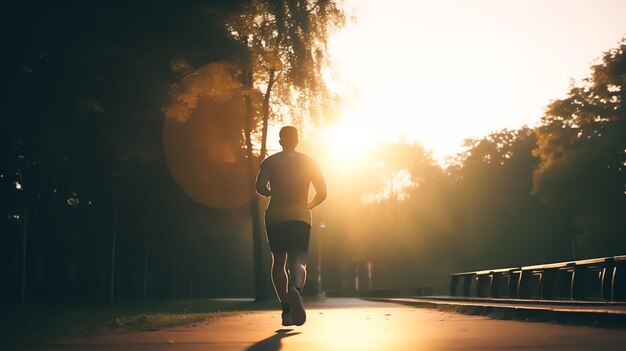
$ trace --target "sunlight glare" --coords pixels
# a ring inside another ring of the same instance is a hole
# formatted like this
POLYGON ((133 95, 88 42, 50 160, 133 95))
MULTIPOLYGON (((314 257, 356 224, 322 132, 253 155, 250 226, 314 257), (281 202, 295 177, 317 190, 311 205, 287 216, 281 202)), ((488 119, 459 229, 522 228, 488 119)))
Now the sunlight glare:
POLYGON ((365 126, 355 119, 342 119, 333 126, 322 131, 322 138, 328 150, 333 156, 345 161, 357 158, 365 154, 380 141, 375 138, 373 131, 365 126))
MULTIPOLYGON (((601 6, 592 7, 585 2, 571 3, 565 0, 521 2, 507 2, 488 0, 479 4, 473 1, 438 2, 426 0, 406 1, 346 0, 345 6, 356 18, 330 38, 329 51, 333 64, 326 73, 329 87, 339 93, 357 118, 349 119, 341 127, 349 130, 356 126, 377 135, 376 140, 388 142, 419 142, 441 163, 446 157, 462 151, 465 138, 480 138, 499 129, 537 125, 547 103, 567 92, 570 76, 579 79, 588 73, 589 61, 614 44, 623 34, 623 22, 617 13, 601 6), (562 14, 564 8, 581 21, 577 22, 562 14), (570 39, 578 37, 594 38, 583 42, 570 39), (530 29, 527 23, 538 23, 530 29)), ((343 134, 335 130, 331 139, 336 151, 345 156, 359 154, 359 145, 372 143, 358 137, 342 138, 343 134)))

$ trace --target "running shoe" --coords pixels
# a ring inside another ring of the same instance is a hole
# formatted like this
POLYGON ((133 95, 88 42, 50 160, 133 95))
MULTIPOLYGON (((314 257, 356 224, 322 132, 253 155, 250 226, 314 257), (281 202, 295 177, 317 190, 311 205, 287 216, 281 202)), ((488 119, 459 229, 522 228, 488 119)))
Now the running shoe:
POLYGON ((282 313, 281 318, 282 316, 282 325, 285 326, 290 326, 294 325, 294 323, 292 317, 292 313, 290 312, 286 312, 288 313, 282 313))
POLYGON ((290 289, 288 293, 288 299, 290 306, 292 310, 292 318, 295 325, 300 326, 304 324, 306 320, 306 312, 304 308, 304 304, 301 295, 295 287, 290 289))

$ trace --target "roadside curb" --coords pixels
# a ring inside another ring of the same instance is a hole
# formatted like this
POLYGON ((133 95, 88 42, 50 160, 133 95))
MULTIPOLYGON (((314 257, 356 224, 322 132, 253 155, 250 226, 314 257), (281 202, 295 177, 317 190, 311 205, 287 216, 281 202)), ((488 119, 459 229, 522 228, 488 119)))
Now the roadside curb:
POLYGON ((530 322, 543 322, 572 325, 581 325, 608 328, 617 328, 622 329, 626 328, 626 313, 622 311, 601 310, 597 309, 584 311, 574 309, 570 310, 561 308, 557 305, 530 306, 523 304, 513 305, 481 304, 477 302, 469 303, 465 301, 437 299, 433 300, 413 298, 363 298, 366 300, 383 302, 398 303, 415 307, 436 309, 441 311, 472 315, 486 316, 490 318, 506 320, 516 320, 530 322))

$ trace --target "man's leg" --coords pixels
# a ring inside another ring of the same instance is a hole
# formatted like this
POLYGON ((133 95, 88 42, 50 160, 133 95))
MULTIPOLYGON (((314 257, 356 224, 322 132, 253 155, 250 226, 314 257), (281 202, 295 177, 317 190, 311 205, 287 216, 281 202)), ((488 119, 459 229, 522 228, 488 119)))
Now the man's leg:
POLYGON ((285 269, 287 253, 281 253, 279 254, 272 252, 272 282, 277 295, 281 304, 282 313, 281 317, 283 326, 289 326, 294 324, 291 314, 291 308, 288 301, 288 276, 285 269))
POLYGON ((290 283, 289 287, 295 287, 301 292, 303 288, 306 281, 306 267, 308 256, 306 252, 299 250, 290 250, 288 256, 290 283))
POLYGON ((272 281, 277 295, 281 303, 288 303, 287 293, 288 291, 288 277, 285 268, 287 257, 287 253, 272 253, 272 281))
POLYGON ((304 324, 306 320, 306 314, 301 294, 306 280, 306 264, 308 255, 305 251, 299 250, 290 250, 288 253, 288 260, 290 279, 290 288, 288 294, 288 298, 292 311, 292 316, 294 324, 299 325, 297 326, 304 324))

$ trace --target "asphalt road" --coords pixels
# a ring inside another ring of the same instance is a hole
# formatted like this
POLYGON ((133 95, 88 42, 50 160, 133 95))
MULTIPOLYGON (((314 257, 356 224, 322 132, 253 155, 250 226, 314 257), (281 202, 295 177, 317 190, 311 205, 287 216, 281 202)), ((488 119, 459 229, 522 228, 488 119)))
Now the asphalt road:
POLYGON ((560 325, 547 323, 494 320, 484 317, 463 315, 388 303, 366 301, 355 299, 328 299, 307 305, 308 316, 306 324, 300 327, 281 327, 280 322, 280 312, 259 311, 216 317, 196 325, 148 332, 108 335, 82 339, 65 340, 32 348, 39 351, 123 350, 237 350, 296 350, 300 351, 337 350, 345 351, 354 350, 626 350, 626 330, 560 325))

